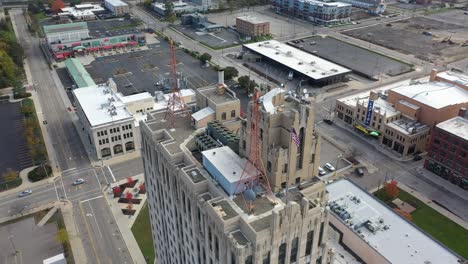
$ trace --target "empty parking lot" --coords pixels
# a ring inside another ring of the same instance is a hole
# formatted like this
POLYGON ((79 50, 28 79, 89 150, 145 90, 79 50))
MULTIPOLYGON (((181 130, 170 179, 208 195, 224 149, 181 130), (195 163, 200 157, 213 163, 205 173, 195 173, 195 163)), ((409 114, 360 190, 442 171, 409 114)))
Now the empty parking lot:
POLYGON ((9 128, 0 130, 0 140, 1 144, 0 153, 0 183, 2 180, 1 178, 3 173, 9 169, 16 171, 20 171, 25 168, 32 166, 32 161, 27 144, 25 139, 23 115, 21 112, 21 104, 19 103, 0 102, 0 121, 3 128, 9 128))

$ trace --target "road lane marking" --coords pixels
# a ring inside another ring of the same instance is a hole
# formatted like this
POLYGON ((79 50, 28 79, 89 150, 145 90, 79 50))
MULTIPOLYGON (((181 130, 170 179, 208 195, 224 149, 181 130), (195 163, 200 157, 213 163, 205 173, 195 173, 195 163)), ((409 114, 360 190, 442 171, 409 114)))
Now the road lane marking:
POLYGON ((79 205, 81 213, 82 218, 85 223, 85 227, 86 227, 88 233, 88 237, 90 238, 91 245, 95 256, 98 264, 100 264, 101 263, 99 258, 98 257, 97 251, 95 245, 94 239, 92 235, 91 236, 91 231, 89 225, 89 224, 85 216, 84 210, 81 203, 79 205))
POLYGON ((95 197, 80 201, 80 203, 88 202, 93 200, 98 199, 104 197, 101 195, 96 197, 95 197))
POLYGON ((65 172, 71 171, 76 169, 76 167, 75 167, 73 168, 72 168, 62 171, 62 173, 67 173, 65 172))
POLYGON ((114 175, 110 167, 108 165, 107 167, 112 177, 114 182, 116 182, 115 176, 114 175))
POLYGON ((95 169, 92 170, 96 178, 99 185, 99 188, 102 189, 102 186, 98 177, 95 169))
POLYGON ((89 200, 88 202, 89 206, 91 210, 92 216, 94 219, 98 229, 98 231, 102 239, 103 236, 96 218, 91 204, 89 200))
POLYGON ((55 181, 54 182, 54 187, 56 194, 58 202, 60 200, 60 196, 59 198, 57 187, 55 181))
POLYGON ((62 177, 60 180, 61 180, 61 183, 63 190, 65 198, 66 200, 67 198, 67 196, 63 181, 62 177))
POLYGON ((74 199, 80 196, 86 195, 86 194, 100 190, 99 188, 94 188, 96 189, 89 190, 84 192, 69 196, 69 198, 74 199))
POLYGON ((100 167, 102 174, 106 181, 107 185, 109 185, 109 182, 102 167, 100 167))

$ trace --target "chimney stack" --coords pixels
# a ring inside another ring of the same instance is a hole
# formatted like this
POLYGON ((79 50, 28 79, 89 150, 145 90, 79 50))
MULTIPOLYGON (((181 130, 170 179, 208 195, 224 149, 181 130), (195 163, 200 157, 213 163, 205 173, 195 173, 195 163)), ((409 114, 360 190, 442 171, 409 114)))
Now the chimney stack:
POLYGON ((468 112, 467 108, 463 107, 459 109, 458 116, 462 117, 466 119, 468 119, 468 112))
POLYGON ((219 70, 218 73, 218 85, 224 85, 224 70, 219 70))
POLYGON ((430 82, 436 81, 438 72, 436 69, 432 69, 431 73, 430 74, 430 82))

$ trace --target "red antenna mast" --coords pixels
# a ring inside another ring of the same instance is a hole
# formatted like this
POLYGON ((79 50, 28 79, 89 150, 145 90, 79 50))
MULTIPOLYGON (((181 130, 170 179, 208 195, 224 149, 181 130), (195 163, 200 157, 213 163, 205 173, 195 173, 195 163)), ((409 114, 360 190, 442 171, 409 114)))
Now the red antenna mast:
POLYGON ((265 167, 262 160, 262 143, 260 140, 260 101, 259 91, 256 91, 254 95, 250 129, 249 134, 250 143, 249 145, 248 160, 245 165, 239 181, 236 187, 236 192, 241 191, 248 212, 251 214, 254 208, 253 203, 256 198, 256 187, 261 187, 266 191, 268 195, 272 195, 272 192, 270 184, 265 172, 265 167), (247 177, 251 177, 245 181, 241 181, 247 177))
POLYGON ((179 81, 177 69, 177 64, 175 56, 175 51, 174 44, 172 38, 169 39, 170 49, 170 72, 172 81, 171 88, 171 93, 169 94, 169 98, 167 106, 166 115, 165 119, 168 121, 168 127, 171 129, 175 128, 175 121, 176 115, 179 115, 185 113, 185 104, 181 95, 179 85, 179 81))

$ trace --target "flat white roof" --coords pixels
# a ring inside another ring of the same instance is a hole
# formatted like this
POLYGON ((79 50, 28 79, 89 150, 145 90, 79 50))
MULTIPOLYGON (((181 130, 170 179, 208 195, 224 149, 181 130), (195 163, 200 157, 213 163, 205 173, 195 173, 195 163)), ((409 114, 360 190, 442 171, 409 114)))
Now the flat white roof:
POLYGON ((126 6, 129 5, 124 2, 119 0, 105 0, 105 2, 109 3, 113 6, 126 6))
POLYGON ((252 23, 266 23, 269 22, 263 19, 257 18, 259 17, 249 16, 248 15, 244 16, 236 17, 236 18, 252 23))
POLYGON ((136 102, 142 100, 152 99, 153 98, 150 93, 146 92, 141 92, 143 93, 140 93, 132 95, 124 96, 120 93, 116 94, 119 96, 123 103, 128 104, 126 103, 136 102))
MULTIPOLYGON (((229 183, 235 183, 239 181, 247 161, 246 159, 242 158, 237 154, 228 146, 220 147, 208 150, 202 152, 203 157, 207 159, 223 176, 229 183)), ((251 177, 250 174, 248 177, 244 176, 243 179, 247 179, 251 177)))
POLYGON ((437 74, 437 76, 460 84, 466 86, 468 86, 468 75, 463 73, 459 73, 454 71, 444 71, 446 72, 441 72, 437 74))
POLYGON ((62 12, 58 14, 61 15, 71 15, 75 17, 82 16, 86 16, 95 15, 94 12, 97 11, 101 11, 105 10, 104 8, 98 5, 84 4, 82 5, 78 5, 74 7, 66 7, 61 9, 62 12), (77 10, 78 6, 82 6, 80 7, 83 8, 88 7, 93 9, 91 9, 77 10))
POLYGON ((458 116, 440 123, 435 126, 445 131, 455 135, 465 140, 466 141, 468 141, 468 120, 460 116, 458 116))
POLYGON ((446 107, 452 105, 460 104, 468 102, 468 91, 455 85, 444 82, 433 81, 433 82, 422 83, 412 84, 396 88, 391 90, 397 93, 413 99, 419 102, 429 106, 433 108, 438 109, 446 107))
POLYGON ((338 65, 311 54, 275 40, 269 40, 267 41, 259 42, 243 45, 247 48, 273 60, 313 79, 317 80, 343 74, 350 73, 351 70, 338 65))
POLYGON ((260 98, 260 99, 265 110, 266 111, 270 114, 272 114, 276 113, 276 107, 273 103, 273 98, 277 95, 285 92, 285 90, 281 88, 276 88, 274 89, 273 89, 261 97, 260 98))
POLYGON ((66 263, 65 257, 63 253, 57 255, 44 260, 43 259, 43 264, 57 264, 66 263))
POLYGON ((215 111, 210 107, 206 107, 202 109, 193 114, 192 113, 192 118, 197 121, 201 120, 215 113, 215 111))
MULTIPOLYGON (((422 231, 369 194, 348 180, 340 180, 330 184, 326 187, 329 194, 329 204, 330 208, 334 207, 333 202, 346 210, 351 217, 348 221, 352 221, 352 226, 347 226, 354 231, 356 235, 360 237, 383 256, 392 263, 404 264, 425 263, 437 264, 435 263, 454 264, 458 263, 459 257, 444 246, 427 235, 422 231), (355 230, 354 225, 366 223, 367 221, 371 221, 372 225, 378 229, 375 233, 371 232, 365 225, 355 230), (390 227, 384 231, 384 226, 390 227), (359 203, 354 197, 359 198, 359 203)), ((334 214, 337 218, 342 220, 335 212, 334 214)))
POLYGON ((348 3, 340 2, 325 2, 314 0, 302 0, 302 2, 304 2, 308 3, 312 5, 325 6, 345 7, 347 6, 351 7, 352 5, 348 3))
POLYGON ((96 126, 108 123, 127 119, 132 117, 131 113, 127 109, 125 104, 117 94, 109 87, 105 85, 94 85, 96 86, 85 87, 72 90, 78 102, 81 106, 91 126, 96 126))

